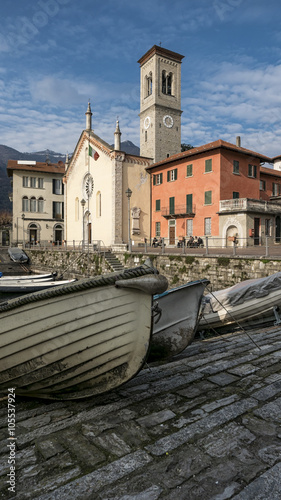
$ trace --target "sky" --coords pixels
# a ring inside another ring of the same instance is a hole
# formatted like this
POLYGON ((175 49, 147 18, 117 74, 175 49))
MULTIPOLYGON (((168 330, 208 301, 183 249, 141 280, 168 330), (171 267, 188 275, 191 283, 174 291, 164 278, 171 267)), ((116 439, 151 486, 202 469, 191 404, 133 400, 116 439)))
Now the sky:
POLYGON ((237 135, 241 136, 241 146, 272 157, 281 154, 281 5, 279 0, 108 0, 101 1, 91 0, 2 0, 0 8, 1 17, 0 32, 0 143, 23 152, 32 152, 48 149, 62 153, 72 153, 85 126, 85 114, 89 98, 93 114, 92 121, 94 132, 109 144, 113 144, 116 119, 120 122, 122 141, 129 140, 139 146, 140 71, 138 61, 154 44, 185 55, 182 64, 182 142, 198 146, 220 139, 235 143, 237 135))

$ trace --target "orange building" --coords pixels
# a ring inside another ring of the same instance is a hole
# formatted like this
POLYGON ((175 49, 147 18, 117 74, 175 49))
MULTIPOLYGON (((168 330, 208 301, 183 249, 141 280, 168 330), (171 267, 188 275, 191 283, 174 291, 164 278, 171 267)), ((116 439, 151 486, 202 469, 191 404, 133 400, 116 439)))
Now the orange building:
POLYGON ((281 237, 280 230, 281 203, 278 197, 281 193, 281 172, 269 165, 280 160, 280 157, 273 159, 240 146, 240 138, 237 138, 236 145, 220 140, 171 156, 146 168, 151 175, 151 237, 163 237, 168 245, 174 246, 184 237, 195 236, 208 237, 214 246, 225 246, 235 236, 241 245, 263 243, 264 236, 269 236, 278 243, 281 237), (260 166, 265 163, 269 166, 260 166))

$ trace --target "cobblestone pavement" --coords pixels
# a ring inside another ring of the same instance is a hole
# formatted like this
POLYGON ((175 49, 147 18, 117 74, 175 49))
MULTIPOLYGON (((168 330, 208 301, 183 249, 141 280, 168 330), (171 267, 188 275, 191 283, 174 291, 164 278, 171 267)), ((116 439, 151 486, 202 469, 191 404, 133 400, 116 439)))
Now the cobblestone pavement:
POLYGON ((32 499, 87 500, 227 500, 279 500, 281 495, 281 432, 280 428, 281 410, 281 327, 270 327, 250 332, 254 344, 246 334, 237 333, 202 341, 195 341, 184 353, 165 364, 151 365, 140 372, 138 376, 117 390, 99 397, 75 402, 46 402, 16 397, 16 493, 9 491, 8 474, 13 453, 7 445, 14 441, 8 440, 7 419, 8 399, 0 400, 0 452, 0 498, 32 499))

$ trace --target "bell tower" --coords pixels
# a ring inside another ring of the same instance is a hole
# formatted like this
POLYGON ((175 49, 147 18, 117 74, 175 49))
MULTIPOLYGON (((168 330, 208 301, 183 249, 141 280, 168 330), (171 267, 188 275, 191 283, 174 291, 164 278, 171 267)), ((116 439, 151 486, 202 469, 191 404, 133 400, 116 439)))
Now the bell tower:
POLYGON ((153 158, 155 163, 169 156, 181 152, 181 62, 184 56, 166 49, 162 47, 154 45, 138 62, 140 66, 140 155, 143 156, 153 158))

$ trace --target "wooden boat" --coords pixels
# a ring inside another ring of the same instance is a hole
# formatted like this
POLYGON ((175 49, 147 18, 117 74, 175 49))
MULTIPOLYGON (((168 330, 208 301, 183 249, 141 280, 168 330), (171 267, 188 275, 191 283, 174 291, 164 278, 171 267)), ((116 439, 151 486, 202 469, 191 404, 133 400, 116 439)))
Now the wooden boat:
POLYGON ((31 274, 11 276, 7 276, 3 275, 4 274, 0 272, 0 283, 4 281, 27 280, 39 280, 43 281, 48 280, 50 281, 55 279, 57 275, 57 272, 50 273, 46 274, 31 274))
POLYGON ((197 327, 200 305, 205 288, 210 282, 206 279, 203 279, 195 281, 189 282, 181 286, 166 291, 159 295, 155 295, 154 299, 155 319, 154 318, 153 333, 149 361, 160 359, 173 356, 184 350, 193 341, 197 327), (158 305, 160 308, 160 317, 157 318, 157 311, 158 305))
POLYGON ((243 281, 231 287, 210 293, 205 296, 202 302, 201 318, 199 323, 198 330, 215 329, 224 329, 224 331, 229 331, 240 326, 245 327, 251 327, 260 324, 273 322, 275 319, 277 324, 281 323, 278 312, 278 308, 281 307, 281 271, 268 277, 243 281))
POLYGON ((53 287, 67 284, 76 281, 75 279, 69 280, 61 280, 53 281, 46 279, 42 280, 9 280, 5 281, 0 280, 0 293, 10 293, 23 294, 30 293, 49 288, 53 287))
POLYGON ((0 393, 6 395, 8 388, 15 388, 17 394, 43 398, 65 400, 86 397, 105 392, 116 387, 130 379, 141 369, 146 359, 150 343, 152 324, 152 298, 154 294, 162 292, 167 288, 167 281, 165 277, 155 273, 155 269, 144 265, 118 274, 114 273, 96 278, 89 278, 20 297, 0 304, 0 393))
POLYGON ((8 253, 10 257, 10 259, 14 262, 21 263, 25 263, 29 261, 29 257, 27 255, 21 248, 15 247, 11 247, 9 248, 8 249, 8 253))

